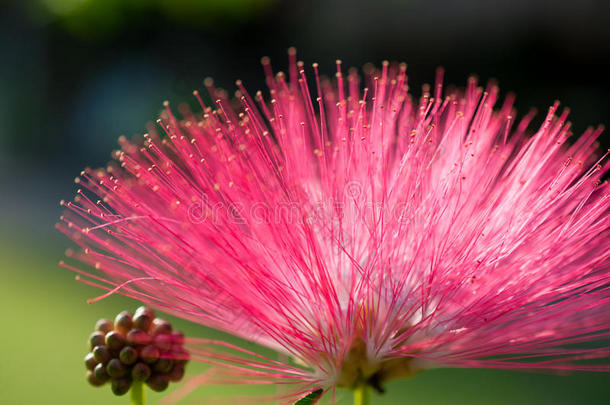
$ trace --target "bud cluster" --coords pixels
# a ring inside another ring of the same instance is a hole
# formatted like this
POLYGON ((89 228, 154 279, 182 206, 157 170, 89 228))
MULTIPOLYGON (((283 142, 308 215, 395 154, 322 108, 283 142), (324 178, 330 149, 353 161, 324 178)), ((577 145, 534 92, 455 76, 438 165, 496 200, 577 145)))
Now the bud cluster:
POLYGON ((153 391, 162 391, 166 389, 170 381, 175 382, 181 380, 184 374, 185 365, 188 360, 188 353, 183 347, 184 337, 181 332, 172 330, 171 324, 164 319, 156 318, 153 311, 145 307, 139 307, 134 314, 124 311, 117 315, 114 322, 107 319, 101 319, 96 324, 95 331, 89 337, 90 352, 84 358, 87 371, 87 379, 92 386, 101 386, 110 381, 112 390, 115 395, 125 395, 129 390, 133 382, 145 382, 153 391))

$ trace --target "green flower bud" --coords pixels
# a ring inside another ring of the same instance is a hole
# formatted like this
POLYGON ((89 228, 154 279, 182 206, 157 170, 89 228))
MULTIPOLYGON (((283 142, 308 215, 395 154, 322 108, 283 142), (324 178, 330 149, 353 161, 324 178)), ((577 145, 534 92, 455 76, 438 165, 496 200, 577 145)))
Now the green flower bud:
POLYGON ((156 346, 162 351, 170 351, 172 347, 172 338, 170 334, 161 334, 155 336, 154 341, 155 346, 156 346))
POLYGON ((121 351, 119 354, 119 358, 122 363, 126 365, 130 365, 136 362, 138 358, 138 354, 137 350, 130 346, 125 346, 121 351))
POLYGON ((154 335, 167 334, 171 334, 172 330, 171 324, 168 321, 161 318, 155 318, 153 321, 153 325, 151 330, 151 334, 154 335))
POLYGON ((117 378, 112 380, 111 385, 112 392, 116 395, 119 396, 126 394, 129 390, 131 386, 131 380, 127 378, 117 378))
POLYGON ((112 358, 108 363, 106 367, 106 371, 109 376, 113 378, 119 378, 124 377, 127 373, 127 369, 125 365, 117 358, 112 358))
POLYGON ((142 330, 138 329, 132 329, 127 335, 126 339, 129 344, 134 345, 147 345, 151 343, 152 339, 147 333, 142 330))
POLYGON ((156 318, 155 317, 155 312, 151 309, 145 306, 139 306, 141 307, 137 308, 134 314, 134 316, 137 316, 141 314, 144 314, 148 316, 152 319, 156 318))
POLYGON ((92 349, 96 346, 100 346, 105 344, 105 335, 103 332, 97 331, 92 333, 89 337, 89 342, 91 350, 92 349))
POLYGON ((125 345, 125 340, 124 335, 118 332, 114 331, 110 332, 106 336, 105 342, 109 349, 118 351, 122 349, 125 345))
POLYGON ((149 314, 145 312, 136 312, 133 318, 133 327, 141 330, 145 332, 148 332, 152 325, 154 317, 149 314))
POLYGON ((112 321, 107 319, 101 319, 97 321, 95 328, 96 330, 101 332, 105 334, 113 330, 114 326, 112 321))
POLYGON ((133 322, 131 313, 127 311, 123 311, 117 315, 114 322, 115 330, 119 331, 124 335, 126 335, 132 327, 133 322))
POLYGON ((178 345, 174 345, 171 350, 172 356, 174 360, 176 363, 184 365, 189 361, 190 357, 189 353, 183 347, 178 345))
POLYGON ((105 381, 101 381, 96 378, 94 372, 90 370, 88 370, 86 375, 87 381, 93 386, 98 387, 104 385, 105 381))
POLYGON ((168 387, 169 381, 168 377, 162 374, 153 374, 147 381, 147 385, 154 391, 159 392, 163 391, 168 387))
POLYGON ((108 348, 104 345, 99 345, 101 346, 96 346, 94 347, 92 352, 94 356, 94 359, 99 363, 103 364, 107 363, 110 358, 111 358, 111 354, 108 348))
POLYGON ((155 372, 163 373, 167 373, 171 370, 173 365, 173 361, 171 359, 165 358, 160 358, 155 364, 153 368, 155 372))
POLYGON ((99 381, 103 383, 105 383, 110 378, 106 371, 106 367, 101 363, 100 363, 95 366, 95 367, 93 371, 95 378, 99 381))
POLYGON ((152 390, 160 392, 166 390, 170 381, 180 381, 185 373, 185 364, 189 358, 188 352, 183 348, 184 336, 180 331, 173 331, 170 323, 166 320, 155 317, 155 312, 143 305, 132 314, 126 310, 117 315, 113 322, 107 319, 101 319, 96 322, 96 331, 89 336, 91 351, 85 356, 84 361, 87 371, 86 378, 91 385, 100 386, 111 380, 112 391, 116 395, 125 395, 130 389, 133 381, 146 382, 152 390))
POLYGON ((149 378, 151 374, 151 370, 149 366, 146 364, 141 362, 137 362, 133 367, 131 373, 131 377, 132 377, 134 381, 145 381, 149 378))
POLYGON ((178 345, 182 345, 184 342, 184 334, 180 331, 172 331, 171 336, 172 343, 178 345))
POLYGON ((87 354, 84 359, 85 365, 88 370, 93 370, 94 368, 97 364, 98 363, 94 356, 94 354, 90 352, 90 353, 87 354))
POLYGON ((144 362, 151 364, 156 362, 159 359, 160 353, 158 348, 152 345, 148 345, 148 346, 143 347, 141 351, 140 352, 140 356, 144 362))
POLYGON ((183 364, 180 364, 176 363, 171 370, 168 375, 169 379, 173 382, 177 382, 181 380, 183 377, 185 373, 185 368, 183 364))

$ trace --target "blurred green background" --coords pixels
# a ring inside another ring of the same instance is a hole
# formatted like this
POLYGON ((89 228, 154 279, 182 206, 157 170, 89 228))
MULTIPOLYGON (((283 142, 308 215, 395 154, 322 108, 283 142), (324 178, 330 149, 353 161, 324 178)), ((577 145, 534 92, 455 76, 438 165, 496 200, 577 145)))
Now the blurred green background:
MULTIPOLYGON (((435 66, 445 66, 448 82, 461 85, 470 73, 477 73, 482 81, 497 78, 503 91, 517 92, 517 107, 521 115, 534 105, 543 111, 557 98, 571 107, 576 134, 590 124, 609 123, 610 9, 608 2, 591 0, 569 1, 521 0, 483 1, 317 0, 298 2, 283 0, 0 0, 0 289, 0 404, 127 404, 128 398, 114 398, 107 387, 98 390, 85 384, 82 359, 87 349, 85 342, 96 320, 139 305, 118 295, 89 306, 85 301, 100 292, 75 282, 74 275, 56 266, 69 242, 52 228, 61 211, 57 201, 70 198, 76 190, 71 180, 85 165, 104 165, 119 136, 142 133, 146 122, 155 119, 163 100, 192 102, 191 90, 202 88, 201 80, 209 74, 228 90, 239 77, 252 92, 264 85, 258 58, 268 54, 277 70, 286 68, 286 48, 295 45, 306 64, 317 60, 325 72, 332 75, 334 60, 339 57, 349 66, 389 59, 409 62, 410 81, 416 94, 421 83, 433 80, 435 66)), ((610 375, 579 373, 564 376, 485 370, 433 370, 408 381, 390 383, 386 395, 373 397, 373 404, 610 404, 610 375)), ((201 387, 184 401, 192 404, 219 395, 273 392, 263 387, 201 387)), ((200 326, 172 320, 190 336, 224 336, 200 326)), ((351 403, 350 393, 339 392, 340 403, 351 403)), ((189 366, 191 376, 204 369, 201 365, 189 366)), ((156 403, 164 394, 149 395, 150 403, 156 403)), ((601 140, 602 148, 610 147, 607 137, 601 140)))

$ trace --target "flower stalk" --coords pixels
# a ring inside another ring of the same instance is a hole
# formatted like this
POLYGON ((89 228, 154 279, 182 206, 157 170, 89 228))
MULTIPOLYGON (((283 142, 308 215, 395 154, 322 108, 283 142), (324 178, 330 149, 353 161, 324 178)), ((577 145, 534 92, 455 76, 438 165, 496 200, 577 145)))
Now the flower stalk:
POLYGON ((145 405, 145 395, 144 386, 142 382, 134 382, 131 389, 131 405, 145 405))
POLYGON ((360 385, 359 387, 355 389, 354 394, 354 405, 370 405, 370 389, 368 385, 360 385))

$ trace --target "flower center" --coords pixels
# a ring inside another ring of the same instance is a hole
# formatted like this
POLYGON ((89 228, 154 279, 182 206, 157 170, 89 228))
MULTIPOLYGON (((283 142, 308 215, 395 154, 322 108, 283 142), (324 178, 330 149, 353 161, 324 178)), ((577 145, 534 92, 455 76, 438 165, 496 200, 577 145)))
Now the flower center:
POLYGON ((366 344, 361 338, 355 339, 343 361, 336 380, 336 386, 352 389, 362 386, 371 386, 379 392, 384 392, 383 383, 392 379, 405 378, 409 378, 415 375, 422 370, 414 367, 413 358, 409 357, 377 358, 369 353, 366 344))

